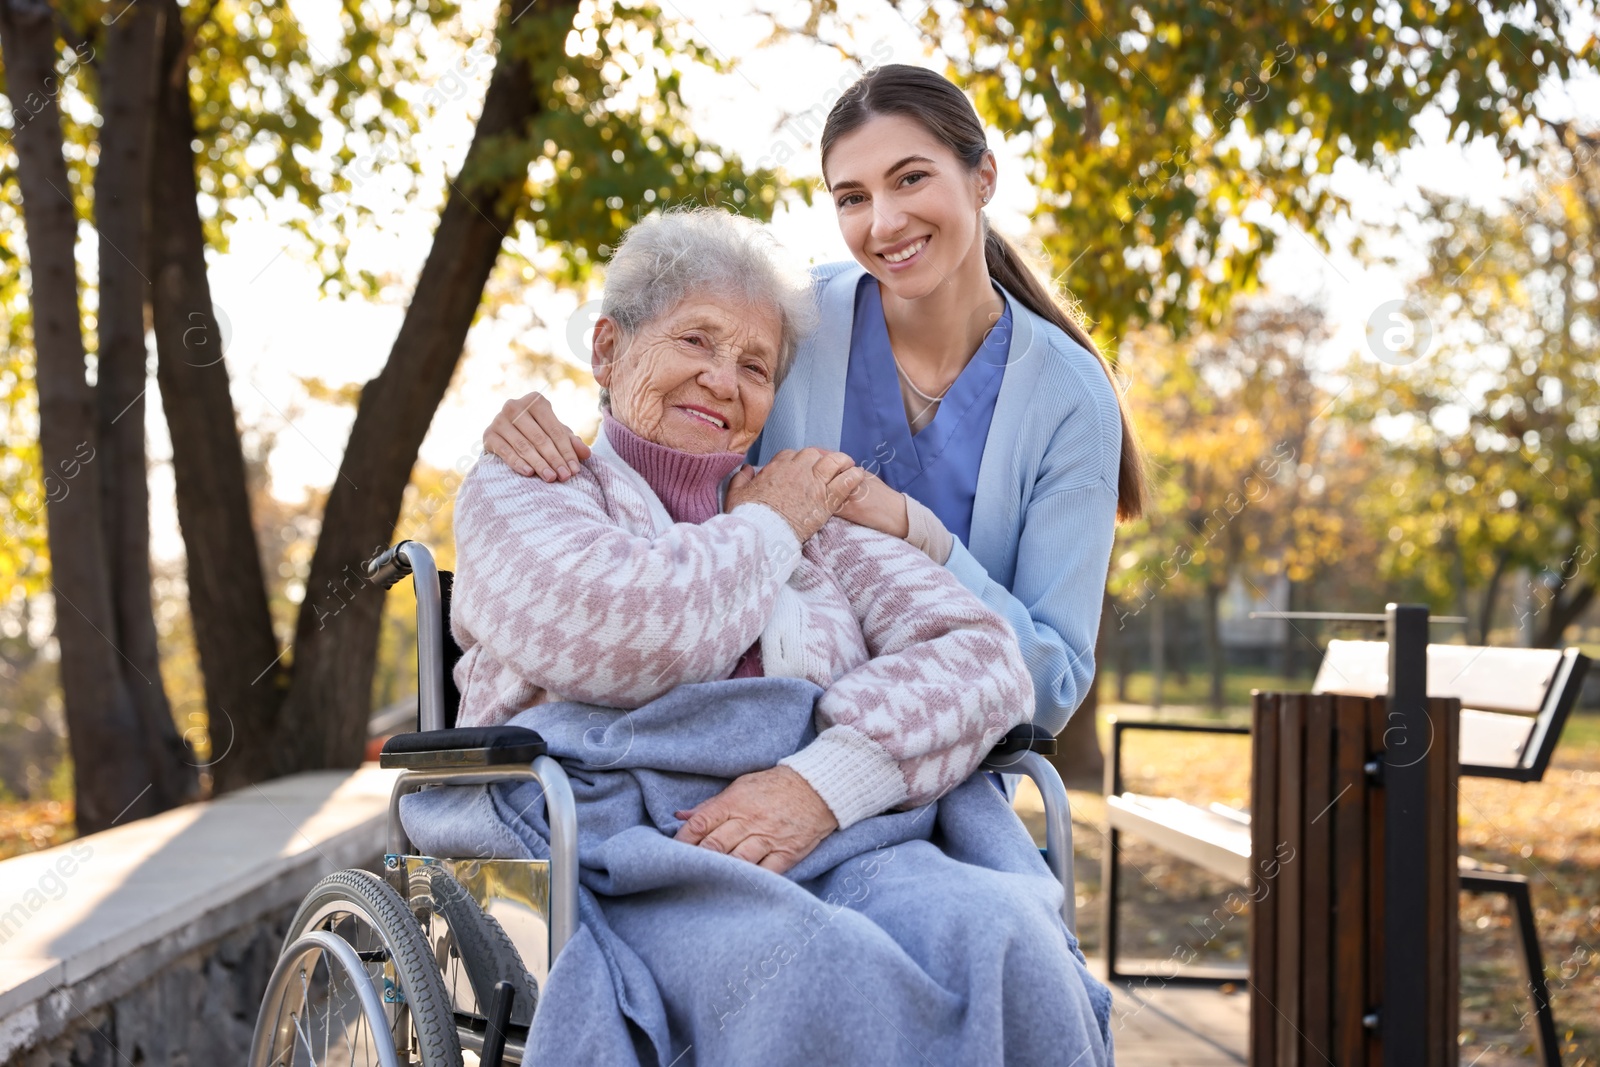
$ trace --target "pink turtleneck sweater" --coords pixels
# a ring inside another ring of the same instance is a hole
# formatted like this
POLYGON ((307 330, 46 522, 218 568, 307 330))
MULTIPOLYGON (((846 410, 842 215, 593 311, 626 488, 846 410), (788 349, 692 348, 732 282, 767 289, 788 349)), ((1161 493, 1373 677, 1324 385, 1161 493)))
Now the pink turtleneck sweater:
POLYGON ((619 456, 646 480, 675 522, 701 523, 722 512, 721 482, 745 463, 746 455, 738 452, 689 453, 652 442, 636 434, 606 412, 602 419, 602 431, 619 456))
MULTIPOLYGON (((674 521, 700 524, 722 512, 721 483, 746 462, 746 454, 735 452, 689 453, 652 442, 631 431, 607 412, 602 416, 602 431, 619 456, 644 478, 674 521)), ((730 678, 762 677, 763 671, 759 639, 742 654, 730 678)))

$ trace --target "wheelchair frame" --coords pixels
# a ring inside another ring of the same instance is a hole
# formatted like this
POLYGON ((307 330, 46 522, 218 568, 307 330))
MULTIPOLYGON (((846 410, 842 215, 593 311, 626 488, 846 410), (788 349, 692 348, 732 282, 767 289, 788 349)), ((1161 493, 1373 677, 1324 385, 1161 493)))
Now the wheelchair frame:
MULTIPOLYGON (((543 739, 534 731, 519 727, 455 728, 453 722, 459 697, 447 672, 461 653, 447 631, 452 574, 439 571, 427 546, 406 539, 379 553, 365 565, 367 579, 387 591, 410 574, 417 600, 418 732, 392 736, 381 751, 380 766, 402 771, 390 795, 384 878, 414 912, 420 910, 410 887, 418 865, 472 863, 501 870, 546 867, 549 886, 543 910, 547 934, 539 981, 577 930, 578 878, 576 805, 568 777, 559 762, 545 753, 543 739), (549 860, 462 860, 413 855, 399 815, 400 798, 428 786, 484 784, 513 780, 531 780, 542 787, 551 835, 549 860)), ((1069 801, 1061 777, 1043 756, 1055 752, 1055 737, 1030 723, 1013 728, 980 764, 979 770, 1023 774, 1035 781, 1045 804, 1046 844, 1040 853, 1064 890, 1061 914, 1069 930, 1076 934, 1074 867, 1069 801)), ((522 1049, 506 1035, 511 1009, 509 989, 498 990, 490 1005, 478 1000, 484 1026, 466 1024, 456 1012, 458 1037, 463 1047, 478 1051, 484 1063, 500 1064, 502 1054, 520 1057, 522 1049)), ((487 914, 490 902, 466 887, 475 905, 487 914)), ((421 910, 431 909, 431 899, 421 901, 421 910)))

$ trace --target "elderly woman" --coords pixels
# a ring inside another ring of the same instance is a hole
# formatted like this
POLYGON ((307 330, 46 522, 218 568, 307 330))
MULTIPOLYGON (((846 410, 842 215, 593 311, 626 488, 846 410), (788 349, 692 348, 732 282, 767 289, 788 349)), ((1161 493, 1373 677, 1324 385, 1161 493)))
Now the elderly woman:
MULTIPOLYGON (((610 263, 592 350, 603 405, 602 431, 578 477, 556 484, 520 477, 489 455, 465 478, 456 503, 457 570, 451 624, 464 655, 456 669, 463 725, 540 724, 550 704, 646 710, 693 691, 687 743, 700 752, 735 751, 768 728, 783 733, 782 701, 801 694, 805 740, 778 757, 668 817, 644 801, 639 817, 663 834, 671 875, 623 875, 624 863, 595 844, 583 858, 585 888, 611 895, 583 916, 608 947, 601 952, 627 1036, 576 1058, 606 1057, 631 1044, 642 1060, 824 1062, 840 1058, 952 1062, 1059 1053, 1080 1027, 1082 1064, 1109 1063, 1105 990, 1091 980, 1054 906, 1061 894, 1000 794, 972 773, 1006 729, 1030 719, 1033 687, 1009 624, 909 542, 834 517, 866 476, 846 455, 815 449, 781 453, 758 472, 743 466, 799 341, 814 319, 807 281, 782 269, 758 228, 719 211, 655 215, 633 227, 610 263), (826 952, 772 951, 727 981, 703 923, 713 908, 745 944, 771 945, 801 928, 779 920, 795 897, 836 885, 842 857, 877 856, 871 875, 852 867, 858 888, 828 894, 847 917, 828 920, 826 952), (1016 870, 986 870, 972 858, 1005 835, 1016 870), (959 787, 967 815, 917 821, 959 787), (753 995, 782 969, 794 975, 784 996, 753 995), (959 909, 919 907, 920 886, 959 909), (894 845, 872 854, 867 831, 894 845)), ((599 993, 562 990, 570 947, 549 976, 529 1044, 560 1023, 553 1002, 593 1013, 599 993)))

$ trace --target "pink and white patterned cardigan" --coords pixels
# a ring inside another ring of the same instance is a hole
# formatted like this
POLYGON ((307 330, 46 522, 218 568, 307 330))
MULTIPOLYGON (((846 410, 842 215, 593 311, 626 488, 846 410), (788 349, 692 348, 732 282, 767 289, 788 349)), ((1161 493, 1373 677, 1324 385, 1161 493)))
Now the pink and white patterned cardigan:
POLYGON ((643 477, 621 460, 602 434, 579 474, 563 484, 519 476, 493 455, 481 458, 463 481, 454 507, 457 563, 450 625, 464 653, 454 672, 462 697, 459 725, 494 725, 538 703, 567 699, 626 709, 641 706, 679 685, 726 678, 758 637, 765 675, 807 678, 825 690, 816 705, 817 740, 781 762, 804 776, 845 827, 876 813, 930 803, 969 777, 990 748, 1012 727, 1032 719, 1034 689, 1010 625, 927 556, 901 540, 834 518, 801 547, 785 519, 765 505, 748 502, 699 524, 674 523, 643 477))

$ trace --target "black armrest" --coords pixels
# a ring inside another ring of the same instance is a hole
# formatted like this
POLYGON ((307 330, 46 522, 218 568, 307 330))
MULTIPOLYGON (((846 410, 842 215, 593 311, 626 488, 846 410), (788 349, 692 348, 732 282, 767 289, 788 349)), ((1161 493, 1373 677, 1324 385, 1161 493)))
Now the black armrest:
POLYGON ((1056 737, 1042 727, 1032 723, 1024 723, 1012 728, 991 751, 990 755, 1008 755, 1031 751, 1046 755, 1056 754, 1057 748, 1056 737))
POLYGON ((1032 751, 1046 756, 1056 752, 1056 738, 1045 729, 1032 723, 1025 723, 1012 728, 990 751, 980 763, 979 769, 985 771, 1003 771, 1015 765, 1020 754, 1032 751))
POLYGON ((389 738, 381 750, 380 767, 392 769, 430 770, 470 769, 511 764, 527 764, 546 752, 545 742, 536 731, 515 726, 460 728, 400 734, 389 738))

